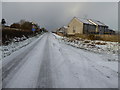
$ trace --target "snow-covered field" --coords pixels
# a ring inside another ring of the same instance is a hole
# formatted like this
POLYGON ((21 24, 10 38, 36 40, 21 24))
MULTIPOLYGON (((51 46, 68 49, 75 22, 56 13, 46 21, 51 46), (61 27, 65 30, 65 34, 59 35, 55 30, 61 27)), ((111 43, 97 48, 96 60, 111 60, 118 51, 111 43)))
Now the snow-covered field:
POLYGON ((1 59, 0 57, 0 61, 2 58, 6 58, 5 57, 10 55, 15 51, 19 50, 21 48, 26 46, 39 37, 41 35, 37 35, 37 36, 27 38, 24 36, 20 38, 19 37, 15 37, 10 44, 5 46, 6 45, 0 46, 0 54, 2 57, 1 59))
POLYGON ((68 45, 66 43, 63 38, 55 34, 50 33, 46 33, 41 36, 26 46, 14 52, 10 55, 4 58, 2 64, 3 72, 2 70, 3 80, 3 87, 6 88, 117 88, 118 86, 118 60, 113 60, 118 58, 116 58, 116 53, 106 53, 108 54, 103 53, 99 53, 88 50, 82 49, 68 45))

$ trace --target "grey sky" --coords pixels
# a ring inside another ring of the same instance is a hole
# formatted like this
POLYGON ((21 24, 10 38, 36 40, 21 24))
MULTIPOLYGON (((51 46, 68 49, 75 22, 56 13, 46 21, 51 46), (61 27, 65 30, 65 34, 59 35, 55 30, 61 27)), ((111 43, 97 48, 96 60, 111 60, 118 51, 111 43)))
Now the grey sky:
POLYGON ((3 2, 2 7, 2 11, 3 19, 4 17, 9 25, 12 23, 20 21, 22 19, 23 19, 36 22, 37 23, 42 27, 46 27, 47 29, 52 30, 52 29, 60 27, 64 25, 67 25, 69 22, 74 16, 83 18, 85 17, 102 21, 103 22, 109 26, 110 28, 118 30, 118 3, 116 2, 81 2, 77 3, 65 2, 61 3, 63 2, 58 3, 52 2, 49 3, 49 2, 42 3, 42 2, 7 2, 3 2))

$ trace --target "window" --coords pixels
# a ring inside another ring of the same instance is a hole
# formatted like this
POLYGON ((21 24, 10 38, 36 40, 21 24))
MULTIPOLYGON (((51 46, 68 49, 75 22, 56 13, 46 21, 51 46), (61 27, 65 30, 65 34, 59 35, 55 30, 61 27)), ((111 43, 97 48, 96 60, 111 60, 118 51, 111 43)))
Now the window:
POLYGON ((73 33, 75 33, 75 30, 73 30, 73 33))
POLYGON ((75 27, 73 25, 73 33, 75 33, 75 27))

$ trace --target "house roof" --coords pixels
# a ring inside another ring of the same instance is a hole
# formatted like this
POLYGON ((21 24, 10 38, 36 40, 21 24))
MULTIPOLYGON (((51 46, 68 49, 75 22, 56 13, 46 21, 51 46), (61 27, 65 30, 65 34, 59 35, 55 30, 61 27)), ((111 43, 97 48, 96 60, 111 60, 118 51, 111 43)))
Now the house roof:
POLYGON ((88 19, 94 22, 96 24, 102 26, 108 26, 103 23, 103 22, 96 20, 92 19, 88 19))
POLYGON ((80 18, 77 19, 82 22, 82 23, 94 25, 95 24, 93 24, 86 19, 80 18))
POLYGON ((62 26, 66 29, 69 27, 66 26, 62 26))
MULTIPOLYGON (((77 18, 78 20, 81 21, 82 23, 85 23, 85 24, 91 24, 92 25, 108 26, 101 22, 102 21, 94 20, 94 19, 77 18)), ((75 17, 76 18, 76 17, 75 17)))
POLYGON ((57 30, 58 29, 53 29, 52 32, 56 32, 57 30))

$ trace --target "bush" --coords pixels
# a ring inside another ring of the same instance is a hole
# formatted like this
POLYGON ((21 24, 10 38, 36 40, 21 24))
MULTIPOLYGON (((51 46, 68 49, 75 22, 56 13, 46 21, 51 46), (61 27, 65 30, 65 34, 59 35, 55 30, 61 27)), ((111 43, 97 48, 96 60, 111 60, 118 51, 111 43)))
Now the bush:
POLYGON ((32 28, 32 23, 30 22, 26 22, 28 21, 24 22, 21 26, 21 29, 27 30, 31 30, 32 28))

